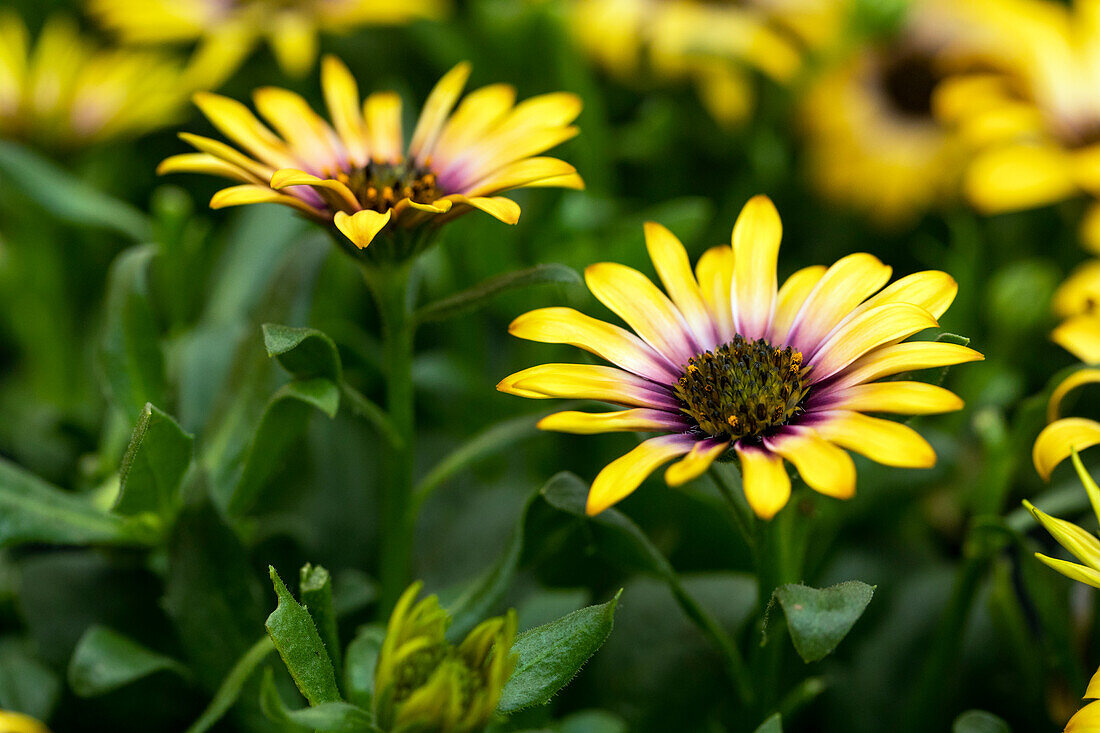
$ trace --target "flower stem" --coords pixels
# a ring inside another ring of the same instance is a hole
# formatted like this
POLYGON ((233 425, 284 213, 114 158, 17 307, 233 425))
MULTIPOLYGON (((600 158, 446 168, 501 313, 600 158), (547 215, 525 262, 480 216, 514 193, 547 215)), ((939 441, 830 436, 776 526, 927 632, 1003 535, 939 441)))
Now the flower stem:
POLYGON ((386 411, 400 443, 389 446, 383 457, 382 476, 378 498, 379 534, 379 577, 381 585, 381 612, 387 615, 412 578, 411 560, 415 518, 411 508, 415 442, 414 394, 412 380, 414 325, 409 304, 410 262, 365 265, 363 269, 367 283, 375 297, 382 325, 383 355, 386 373, 386 411))

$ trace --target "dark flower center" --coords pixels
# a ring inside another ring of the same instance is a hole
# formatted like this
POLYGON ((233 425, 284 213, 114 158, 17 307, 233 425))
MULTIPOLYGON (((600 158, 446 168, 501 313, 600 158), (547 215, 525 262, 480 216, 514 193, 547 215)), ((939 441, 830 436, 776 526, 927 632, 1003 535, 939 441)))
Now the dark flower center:
POLYGON ((693 357, 683 368, 683 374, 674 388, 682 405, 681 410, 694 419, 700 430, 711 436, 735 440, 748 437, 760 437, 786 423, 801 410, 800 405, 809 388, 804 380, 809 368, 803 368, 801 352, 790 347, 778 348, 761 339, 750 341, 737 334, 732 342, 693 357))
POLYGON ((417 203, 430 204, 443 195, 438 186, 436 175, 428 168, 402 163, 398 164, 372 163, 348 173, 340 173, 336 178, 347 185, 365 209, 372 209, 381 213, 393 207, 396 202, 408 198, 417 203))
POLYGON ((911 52, 892 58, 883 60, 880 81, 885 97, 895 111, 903 115, 913 117, 929 117, 932 112, 932 99, 934 91, 942 76, 936 69, 932 56, 926 53, 911 52))

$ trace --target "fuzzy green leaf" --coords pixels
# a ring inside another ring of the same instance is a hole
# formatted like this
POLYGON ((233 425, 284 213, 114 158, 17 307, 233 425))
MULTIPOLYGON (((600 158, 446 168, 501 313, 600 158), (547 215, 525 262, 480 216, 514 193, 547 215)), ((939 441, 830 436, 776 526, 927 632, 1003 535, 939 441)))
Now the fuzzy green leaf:
POLYGON ((956 718, 952 727, 952 733, 1011 733, 1011 729, 1006 722, 997 716, 985 711, 977 710, 970 710, 963 713, 956 718))
POLYGON ((68 668, 68 683, 76 694, 82 697, 92 697, 102 695, 159 671, 172 671, 186 677, 188 673, 185 667, 175 660, 152 651, 135 641, 111 629, 101 626, 92 626, 83 634, 76 647, 68 668))
POLYGON ((775 713, 764 721, 755 731, 754 733, 782 733, 782 717, 780 713, 775 713))
POLYGON ((311 615, 335 669, 340 671, 342 663, 335 611, 333 601, 333 589, 330 574, 324 567, 307 564, 301 568, 299 585, 301 601, 311 615))
POLYGON ((300 691, 313 706, 341 700, 332 663, 309 612, 295 600, 273 567, 269 567, 269 573, 278 598, 277 608, 268 617, 265 626, 276 648, 300 691))
POLYGON ((120 490, 113 511, 119 514, 129 515, 152 512, 166 518, 174 513, 179 503, 179 486, 191 461, 194 438, 182 430, 173 418, 148 402, 138 420, 120 468, 120 490))
POLYGON ((611 633, 615 610, 619 597, 617 593, 615 598, 604 604, 583 608, 549 624, 532 629, 518 636, 512 650, 519 657, 515 669, 504 689, 499 707, 500 712, 508 713, 532 706, 546 703, 576 675, 584 664, 602 645, 611 633))
POLYGON ((331 418, 335 416, 339 403, 339 389, 330 379, 316 378, 305 381, 296 381, 286 384, 273 395, 263 414, 247 454, 242 472, 228 503, 227 510, 230 515, 240 515, 250 510, 281 467, 282 459, 305 430, 309 417, 314 409, 320 410, 331 418))
POLYGON ((372 717, 368 711, 346 702, 337 701, 318 704, 306 709, 294 710, 288 709, 275 686, 272 674, 269 669, 264 678, 261 690, 261 707, 269 719, 282 725, 287 730, 297 730, 302 729, 328 733, 361 733, 380 730, 373 723, 372 717))
POLYGON ((796 584, 787 584, 776 589, 773 597, 782 608, 786 617, 792 641, 798 654, 808 663, 820 660, 832 652, 848 633, 867 607, 874 593, 874 587, 858 581, 848 581, 823 589, 818 589, 796 584))
POLYGON ((9 141, 0 141, 0 171, 53 217, 78 226, 104 228, 120 233, 136 241, 148 240, 151 235, 150 221, 142 212, 124 201, 109 196, 29 149, 9 141))
POLYGON ((323 377, 338 383, 341 378, 342 369, 340 357, 335 343, 325 334, 317 329, 292 327, 275 324, 264 324, 262 328, 265 345, 268 355, 275 358, 293 377, 300 380, 323 377))
POLYGON ((373 692, 374 673, 377 660, 385 635, 385 627, 373 625, 361 628, 353 641, 348 645, 344 673, 344 688, 350 701, 366 709, 370 709, 373 692))
POLYGON ((269 636, 265 636, 245 653, 227 675, 208 706, 197 720, 187 729, 184 733, 203 733, 219 721, 238 699, 247 681, 259 666, 275 649, 269 636))
POLYGON ((494 276, 466 290, 423 307, 418 310, 415 317, 421 323, 446 320, 484 307, 495 297, 509 291, 544 284, 558 284, 579 285, 582 281, 580 275, 572 268, 559 264, 541 264, 534 267, 494 276))
POLYGON ((114 515, 95 507, 83 497, 57 488, 10 462, 0 459, 0 547, 36 542, 71 545, 103 544, 122 545, 142 545, 156 543, 159 534, 140 518, 131 518, 114 515))

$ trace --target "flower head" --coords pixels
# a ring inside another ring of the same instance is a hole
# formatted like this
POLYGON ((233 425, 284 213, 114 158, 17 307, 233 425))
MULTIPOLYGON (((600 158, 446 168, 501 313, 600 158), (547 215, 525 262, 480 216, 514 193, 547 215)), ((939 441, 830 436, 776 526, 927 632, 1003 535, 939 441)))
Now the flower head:
POLYGON ((416 583, 406 590, 393 611, 376 665, 373 704, 376 723, 385 731, 437 730, 452 733, 462 733, 483 728, 497 707, 503 688, 514 668, 515 658, 510 652, 516 631, 515 612, 485 621, 470 632, 461 644, 454 646, 445 641, 445 633, 451 620, 434 595, 416 602, 422 584, 416 583))
POLYGON ((195 102, 215 126, 244 152, 216 140, 186 133, 180 136, 201 152, 173 156, 160 163, 159 172, 202 172, 237 180, 242 184, 218 191, 209 204, 214 208, 268 202, 290 205, 309 218, 337 229, 358 251, 367 248, 379 232, 437 225, 476 208, 513 225, 521 215, 517 203, 497 193, 527 186, 580 188, 584 185, 572 165, 551 157, 532 157, 573 137, 579 130, 570 124, 580 112, 580 98, 568 93, 546 94, 515 104, 515 89, 503 84, 489 85, 467 95, 451 115, 469 74, 469 64, 461 63, 445 75, 430 93, 407 148, 404 141, 400 98, 393 92, 373 92, 361 105, 356 81, 344 64, 331 56, 323 60, 322 85, 332 124, 317 115, 305 100, 291 91, 270 87, 258 89, 253 95, 256 108, 278 133, 272 131, 240 102, 208 92, 196 95, 195 102))
POLYGON ((301 77, 313 67, 317 54, 319 32, 346 32, 361 26, 404 24, 418 18, 434 18, 444 14, 447 0, 300 0, 294 3, 283 0, 251 0, 247 2, 227 2, 223 0, 88 0, 89 11, 103 25, 128 43, 145 44, 185 43, 200 40, 201 44, 192 71, 197 82, 206 88, 214 88, 230 76, 259 41, 266 38, 279 64, 286 73, 301 77))
POLYGON ((80 36, 75 23, 67 17, 55 16, 47 21, 32 48, 26 25, 12 9, 0 10, 0 137, 26 139, 56 147, 72 147, 141 134, 166 125, 181 112, 188 94, 179 64, 156 52, 103 48, 80 36))
POLYGON ((903 340, 934 325, 956 295, 956 282, 942 271, 918 272, 887 286, 892 270, 870 254, 853 254, 832 265, 803 268, 777 288, 776 270, 781 233, 780 219, 770 200, 759 195, 748 202, 734 226, 731 246, 714 247, 701 257, 693 274, 684 247, 665 227, 646 224, 646 244, 667 295, 640 272, 611 262, 588 267, 585 279, 594 296, 631 326, 633 333, 566 308, 545 308, 522 315, 511 324, 510 333, 529 340, 578 345, 615 365, 547 364, 515 373, 497 385, 501 391, 532 398, 558 397, 602 400, 628 409, 604 413, 562 412, 543 418, 540 428, 575 433, 631 431, 660 433, 605 467, 591 484, 587 512, 596 514, 632 493, 652 471, 678 457, 664 475, 669 485, 680 485, 702 474, 717 458, 735 455, 740 461, 746 498, 758 515, 769 519, 787 503, 791 486, 783 461, 792 462, 809 487, 833 497, 849 498, 855 490, 855 467, 845 448, 891 466, 928 467, 936 460, 932 448, 912 428, 863 413, 929 414, 960 409, 963 402, 946 389, 916 381, 875 381, 888 375, 982 359, 980 353, 956 344, 903 340))

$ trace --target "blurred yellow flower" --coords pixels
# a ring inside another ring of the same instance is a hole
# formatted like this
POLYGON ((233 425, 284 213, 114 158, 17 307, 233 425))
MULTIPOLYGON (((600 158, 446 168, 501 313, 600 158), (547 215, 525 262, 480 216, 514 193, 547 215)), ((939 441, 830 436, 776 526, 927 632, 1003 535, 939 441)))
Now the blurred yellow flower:
POLYGON ((27 715, 21 713, 0 709, 0 733, 49 733, 49 729, 37 720, 27 715))
MULTIPOLYGON (((966 172, 966 193, 975 206, 989 214, 1043 206, 1084 193, 1093 196, 1100 192, 1100 53, 1100 3, 1090 0, 1076 2, 1073 7, 1042 0, 1013 0, 1011 13, 1001 17, 1002 23, 1011 28, 1012 46, 1021 61, 1015 78, 999 79, 985 75, 959 80, 972 99, 959 116, 960 127, 969 140, 985 148, 966 172)), ((1082 223, 1082 239, 1091 250, 1100 253, 1100 208, 1094 204, 1082 223)))
POLYGON ((733 3, 701 2, 697 0, 574 0, 569 6, 569 20, 574 37, 589 55, 619 78, 634 81, 650 72, 657 78, 670 81, 689 80, 695 83, 704 104, 719 123, 733 124, 745 118, 753 106, 753 90, 749 71, 756 70, 781 83, 791 81, 801 64, 797 43, 773 24, 765 6, 784 1, 733 3))
POLYGON ((88 11, 104 26, 128 43, 155 44, 201 42, 191 71, 194 88, 215 88, 234 72, 259 41, 266 39, 282 69, 289 74, 301 77, 312 68, 318 54, 318 36, 319 32, 344 33, 361 26, 404 24, 418 18, 435 18, 444 14, 449 0, 401 0, 397 3, 374 0, 253 0, 246 2, 219 0, 87 0, 88 11))
POLYGON ((951 74, 974 65, 986 67, 1008 63, 999 26, 985 21, 995 13, 996 2, 955 3, 951 0, 915 0, 895 36, 876 45, 861 44, 835 50, 805 91, 800 116, 806 135, 811 180, 826 198, 861 211, 883 226, 900 225, 957 196, 968 151, 958 136, 941 123, 938 87, 951 74))
POLYGON ((1062 284, 1055 293, 1052 304, 1055 315, 1062 319, 1062 323, 1052 333, 1053 340, 1083 362, 1092 365, 1100 364, 1100 287, 1100 260, 1093 259, 1079 266, 1062 284))
POLYGON ((184 87, 179 63, 157 52, 102 48, 80 35, 73 20, 58 15, 47 20, 32 48, 27 28, 15 10, 0 10, 0 137, 30 140, 55 147, 74 147, 120 137, 138 135, 165 126, 180 114, 189 91, 184 87))
POLYGON ((853 254, 831 265, 801 268, 779 288, 776 273, 782 226, 771 200, 759 195, 746 204, 734 227, 731 246, 715 246, 701 257, 693 274, 685 248, 666 228, 652 222, 645 226, 646 245, 668 296, 640 272, 616 263, 599 263, 586 269, 586 283, 597 299, 626 322, 634 333, 566 308, 543 308, 518 317, 509 328, 514 336, 539 342, 573 344, 616 365, 548 364, 529 368, 503 379, 497 389, 520 397, 600 400, 629 408, 618 412, 560 412, 542 419, 539 428, 581 434, 621 431, 659 433, 604 468, 591 485, 586 511, 595 515, 629 495, 657 468, 679 457, 664 475, 674 487, 698 477, 720 456, 739 457, 747 501, 761 518, 771 518, 788 502, 791 486, 784 460, 793 464, 808 486, 831 497, 850 498, 855 490, 855 466, 845 448, 889 466, 930 467, 936 462, 932 447, 911 427, 864 413, 929 414, 958 410, 964 403, 948 390, 919 381, 876 381, 908 371, 983 359, 980 353, 956 344, 903 340, 934 325, 956 296, 957 284, 947 273, 920 271, 888 285, 892 270, 870 254, 853 254))
POLYGON ((555 158, 534 156, 575 136, 579 130, 571 124, 581 111, 581 99, 569 93, 549 93, 515 104, 515 89, 505 84, 492 84, 468 94, 454 110, 471 69, 463 62, 444 75, 429 95, 407 148, 403 139, 401 98, 393 92, 374 92, 361 104, 356 79, 342 62, 330 55, 323 62, 322 85, 332 125, 317 114, 301 96, 282 88, 258 88, 252 98, 258 111, 278 133, 273 132, 240 102, 211 93, 199 93, 194 100, 215 127, 245 152, 213 139, 187 133, 180 136, 201 152, 172 156, 161 163, 158 172, 203 172, 242 182, 218 192, 209 203, 213 208, 269 202, 291 206, 312 220, 336 228, 358 251, 366 248, 380 231, 433 227, 476 208, 512 225, 520 218, 520 206, 499 192, 522 187, 584 188, 573 166, 555 158))

